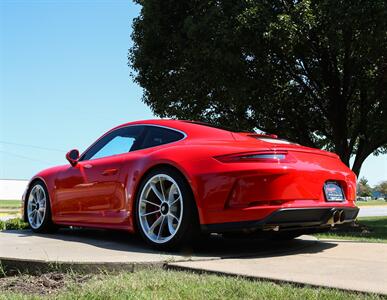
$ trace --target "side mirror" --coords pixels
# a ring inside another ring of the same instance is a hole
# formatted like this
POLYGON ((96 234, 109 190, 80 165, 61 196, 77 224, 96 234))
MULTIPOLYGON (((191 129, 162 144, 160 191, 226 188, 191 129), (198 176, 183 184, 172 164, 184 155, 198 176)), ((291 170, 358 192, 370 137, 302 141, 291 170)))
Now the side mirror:
POLYGON ((66 158, 73 167, 78 163, 79 157, 79 151, 76 149, 72 149, 74 150, 70 150, 66 155, 66 158))

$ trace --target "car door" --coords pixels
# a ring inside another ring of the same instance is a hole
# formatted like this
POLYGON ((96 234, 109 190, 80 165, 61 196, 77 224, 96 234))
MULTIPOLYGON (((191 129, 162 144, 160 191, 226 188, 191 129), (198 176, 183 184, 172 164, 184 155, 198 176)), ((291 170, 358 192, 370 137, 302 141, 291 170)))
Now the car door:
POLYGON ((141 126, 127 126, 111 131, 96 142, 83 154, 78 162, 74 167, 70 166, 59 174, 56 183, 56 193, 55 193, 57 212, 57 221, 62 222, 102 224, 113 224, 116 212, 115 207, 118 203, 122 203, 125 199, 117 199, 124 196, 124 194, 115 192, 123 185, 120 181, 120 172, 122 168, 124 154, 135 149, 141 138, 144 128, 141 126))

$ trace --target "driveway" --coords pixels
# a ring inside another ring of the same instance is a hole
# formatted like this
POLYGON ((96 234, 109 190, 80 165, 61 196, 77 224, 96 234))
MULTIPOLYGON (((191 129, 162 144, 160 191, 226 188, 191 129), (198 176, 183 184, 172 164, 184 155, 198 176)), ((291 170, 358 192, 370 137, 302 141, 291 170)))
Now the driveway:
POLYGON ((299 251, 283 255, 271 255, 260 257, 249 257, 207 261, 169 263, 169 268, 176 269, 234 275, 280 282, 285 282, 342 289, 354 291, 376 293, 387 295, 387 244, 378 243, 336 242, 326 242, 322 241, 305 251, 299 251))
POLYGON ((0 260, 6 269, 17 269, 40 270, 53 265, 90 270, 102 268, 134 270, 142 266, 157 265, 175 269, 184 269, 246 276, 252 278, 291 282, 366 292, 373 292, 387 295, 387 244, 347 242, 343 241, 321 241, 309 236, 303 236, 295 240, 286 242, 278 242, 256 239, 224 239, 220 236, 212 236, 194 247, 178 252, 159 252, 151 249, 136 236, 121 232, 79 229, 64 229, 55 234, 41 235, 35 234, 28 230, 20 231, 0 231, 0 260))
POLYGON ((264 243, 260 240, 246 240, 224 239, 219 236, 213 236, 192 248, 187 248, 179 252, 161 252, 153 250, 137 236, 124 232, 86 229, 61 229, 55 234, 36 234, 29 230, 18 230, 0 231, 0 258, 11 260, 31 260, 51 262, 94 263, 162 263, 166 262, 197 259, 204 260, 255 255, 280 254, 308 248, 319 242, 313 237, 305 236, 294 241, 285 243, 271 242, 264 243))

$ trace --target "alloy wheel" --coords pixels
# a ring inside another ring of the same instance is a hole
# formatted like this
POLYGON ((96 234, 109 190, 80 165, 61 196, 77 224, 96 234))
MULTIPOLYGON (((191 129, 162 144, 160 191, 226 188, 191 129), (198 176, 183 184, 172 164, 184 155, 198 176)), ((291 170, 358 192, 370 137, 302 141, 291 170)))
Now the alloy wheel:
POLYGON ((139 219, 141 228, 148 239, 155 243, 162 244, 171 240, 176 234, 181 224, 183 215, 183 198, 179 186, 173 178, 165 174, 157 174, 149 179, 144 186, 141 193, 138 208, 139 219))
POLYGON ((47 199, 46 194, 44 188, 40 184, 36 184, 31 190, 29 194, 27 205, 27 214, 30 226, 34 229, 40 228, 45 219, 47 199))

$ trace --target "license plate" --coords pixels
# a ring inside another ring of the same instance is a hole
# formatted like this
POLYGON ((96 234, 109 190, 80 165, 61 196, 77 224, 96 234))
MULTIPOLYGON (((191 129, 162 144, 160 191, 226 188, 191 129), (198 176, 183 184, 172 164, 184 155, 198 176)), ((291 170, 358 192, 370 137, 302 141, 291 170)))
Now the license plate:
POLYGON ((338 182, 326 182, 324 185, 324 191, 326 199, 326 201, 333 202, 341 202, 345 200, 344 194, 342 189, 338 182))

